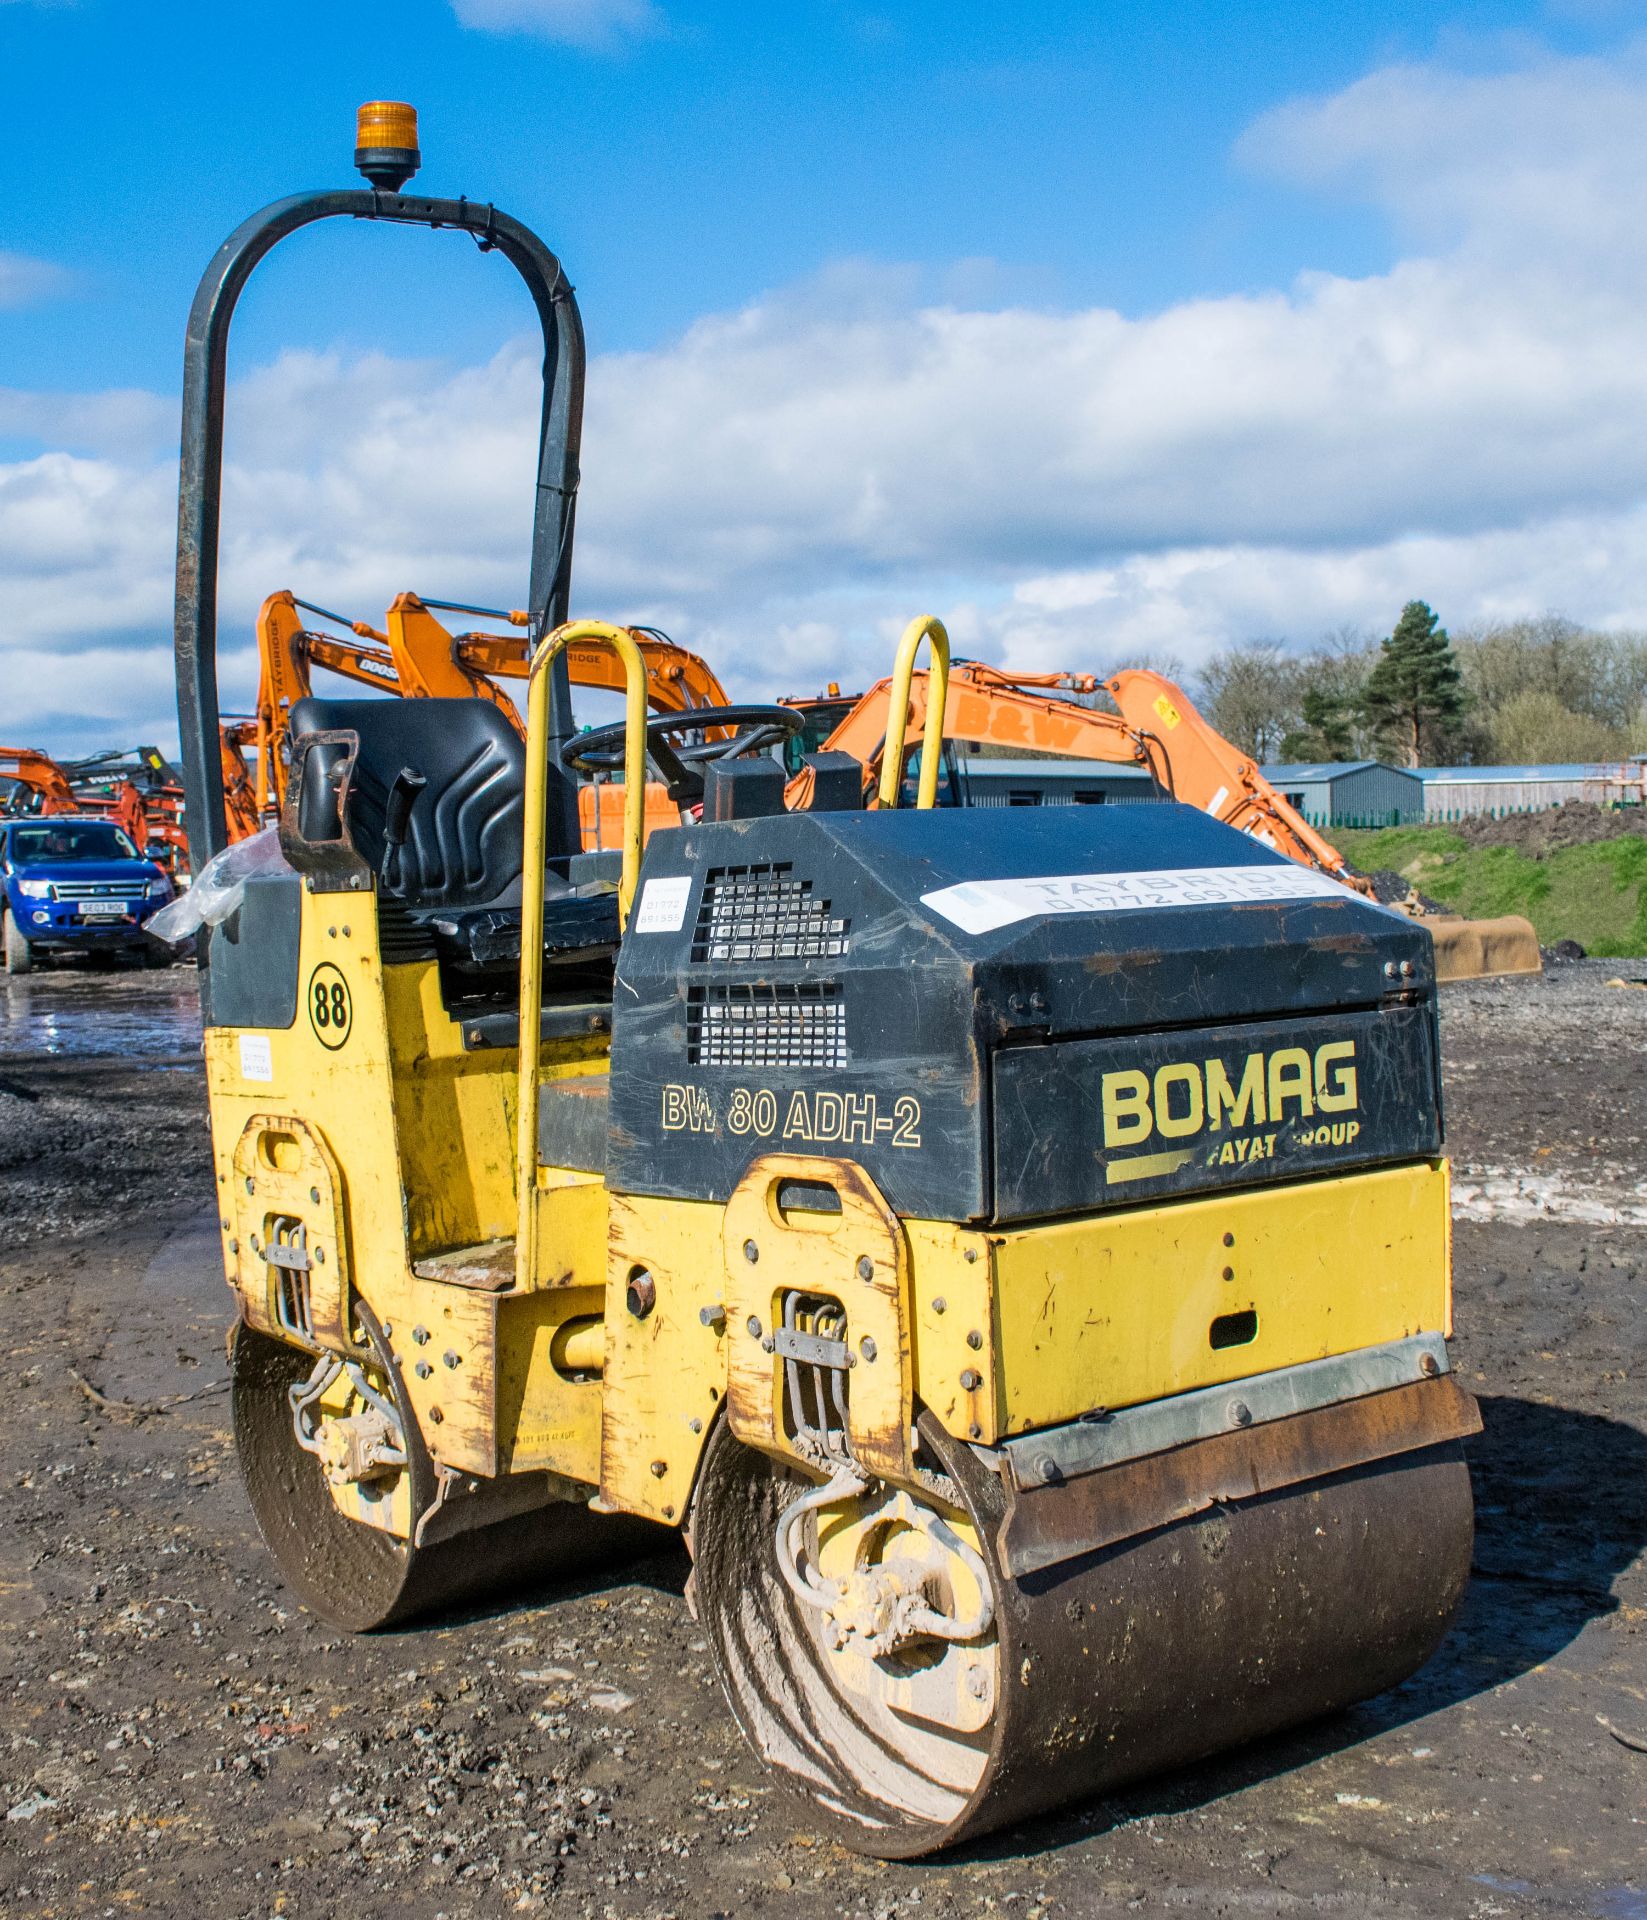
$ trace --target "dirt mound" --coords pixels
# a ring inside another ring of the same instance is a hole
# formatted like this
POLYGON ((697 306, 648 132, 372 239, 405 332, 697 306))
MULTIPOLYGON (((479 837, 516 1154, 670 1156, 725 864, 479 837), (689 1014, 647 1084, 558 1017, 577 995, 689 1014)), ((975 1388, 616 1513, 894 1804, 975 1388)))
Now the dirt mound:
POLYGON ((1409 876, 1392 869, 1382 868, 1363 875, 1372 885, 1374 896, 1382 905, 1405 905, 1410 901, 1429 913, 1446 915, 1453 911, 1444 904, 1419 890, 1409 876))
POLYGON ((1498 817, 1472 816, 1447 824, 1471 847, 1509 847, 1535 859, 1567 848, 1632 835, 1647 836, 1647 808, 1605 808, 1583 800, 1568 800, 1553 808, 1498 817))

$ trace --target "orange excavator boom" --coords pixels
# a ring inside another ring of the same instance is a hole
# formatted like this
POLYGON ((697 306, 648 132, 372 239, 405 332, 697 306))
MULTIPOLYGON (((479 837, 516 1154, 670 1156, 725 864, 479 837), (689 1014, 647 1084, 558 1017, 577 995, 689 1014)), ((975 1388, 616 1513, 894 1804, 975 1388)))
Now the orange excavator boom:
MULTIPOLYGON (((257 618, 260 676, 255 736, 236 743, 257 748, 251 803, 260 816, 283 803, 285 782, 284 742, 292 706, 311 692, 312 669, 321 667, 348 680, 407 697, 478 697, 490 700, 524 733, 518 711, 498 680, 525 680, 530 660, 525 611, 486 609, 424 599, 409 592, 396 597, 381 629, 328 612, 282 589, 266 598, 257 618), (436 615, 442 612, 468 613, 505 621, 512 632, 451 632, 436 615), (315 630, 304 623, 306 611, 344 631, 315 630)), ((682 713, 731 704, 730 697, 707 662, 651 627, 631 628, 647 667, 648 702, 656 712, 682 713)), ((573 643, 566 655, 573 685, 623 692, 622 664, 603 646, 573 643)), ((581 804, 587 841, 598 846, 607 835, 611 788, 587 789, 581 804)), ((660 785, 648 784, 648 824, 674 824, 678 816, 660 785)), ((225 757, 225 785, 232 787, 230 763, 225 757)), ((723 738, 726 729, 709 728, 709 738, 723 738)), ((234 835, 235 802, 230 791, 231 831, 234 835)))
MULTIPOLYGON (((1173 797, 1254 836, 1279 852, 1367 891, 1341 854, 1312 829, 1251 761, 1214 730, 1177 686, 1151 671, 1126 669, 1101 682, 1093 676, 1065 673, 1015 676, 976 662, 958 662, 951 668, 943 727, 944 737, 1030 752, 1143 767, 1173 797), (1121 710, 1119 715, 1077 704, 1071 695, 1094 693, 1102 687, 1121 710)), ((863 696, 824 742, 826 749, 848 752, 864 763, 871 789, 877 781, 886 732, 890 681, 880 681, 863 696)), ((912 676, 907 740, 918 741, 925 718, 928 676, 919 671, 912 676)), ((811 776, 803 771, 789 784, 790 805, 805 805, 811 776)))
POLYGON ((48 814, 73 813, 80 808, 69 776, 58 763, 39 750, 0 747, 0 780, 12 781, 14 790, 6 811, 26 810, 18 802, 21 794, 32 796, 33 803, 27 810, 48 814))

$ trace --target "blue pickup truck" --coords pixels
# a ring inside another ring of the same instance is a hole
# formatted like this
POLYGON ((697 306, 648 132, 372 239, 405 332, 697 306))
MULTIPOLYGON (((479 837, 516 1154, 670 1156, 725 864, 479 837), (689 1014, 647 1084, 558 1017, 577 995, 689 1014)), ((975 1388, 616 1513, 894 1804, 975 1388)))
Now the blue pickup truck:
POLYGON ((126 832, 111 822, 65 816, 0 819, 0 918, 3 922, 5 970, 12 974, 28 973, 36 956, 51 953, 114 957, 124 953, 152 965, 169 964, 169 950, 145 933, 145 922, 173 896, 173 885, 159 865, 141 855, 126 832))

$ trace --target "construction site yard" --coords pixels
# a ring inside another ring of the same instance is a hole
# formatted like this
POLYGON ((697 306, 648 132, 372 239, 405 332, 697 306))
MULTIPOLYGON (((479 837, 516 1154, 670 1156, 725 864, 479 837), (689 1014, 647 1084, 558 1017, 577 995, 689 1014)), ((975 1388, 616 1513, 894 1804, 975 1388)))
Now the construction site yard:
POLYGON ((230 1313, 212 1212, 194 975, 50 971, 0 982, 0 1376, 10 1414, 1 1433, 0 1908, 10 1919, 73 1915, 471 1916, 552 1910, 570 1916, 1043 1916, 1182 1911, 1248 1915, 1568 1915, 1647 1919, 1647 965, 1605 959, 1552 966, 1543 978, 1445 988, 1441 1022, 1449 1146, 1455 1162, 1457 1367, 1481 1402, 1486 1429, 1470 1446, 1478 1515, 1474 1584, 1441 1654, 1397 1691, 1283 1736, 925 1864, 882 1865, 817 1842, 806 1809, 772 1788, 730 1721, 684 1599, 685 1554, 662 1536, 655 1557, 367 1639, 340 1636, 296 1605, 255 1533, 232 1458, 223 1340, 230 1313))

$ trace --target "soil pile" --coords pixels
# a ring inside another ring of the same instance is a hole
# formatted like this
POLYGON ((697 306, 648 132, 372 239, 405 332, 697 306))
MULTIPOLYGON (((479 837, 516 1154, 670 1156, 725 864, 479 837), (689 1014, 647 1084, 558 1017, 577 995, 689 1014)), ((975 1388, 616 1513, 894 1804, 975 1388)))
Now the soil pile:
POLYGON ((1446 823, 1469 847, 1507 847, 1536 858, 1568 848, 1633 835, 1647 837, 1647 808, 1607 808, 1582 800, 1568 800, 1559 806, 1532 813, 1512 814, 1500 817, 1472 816, 1446 823))

